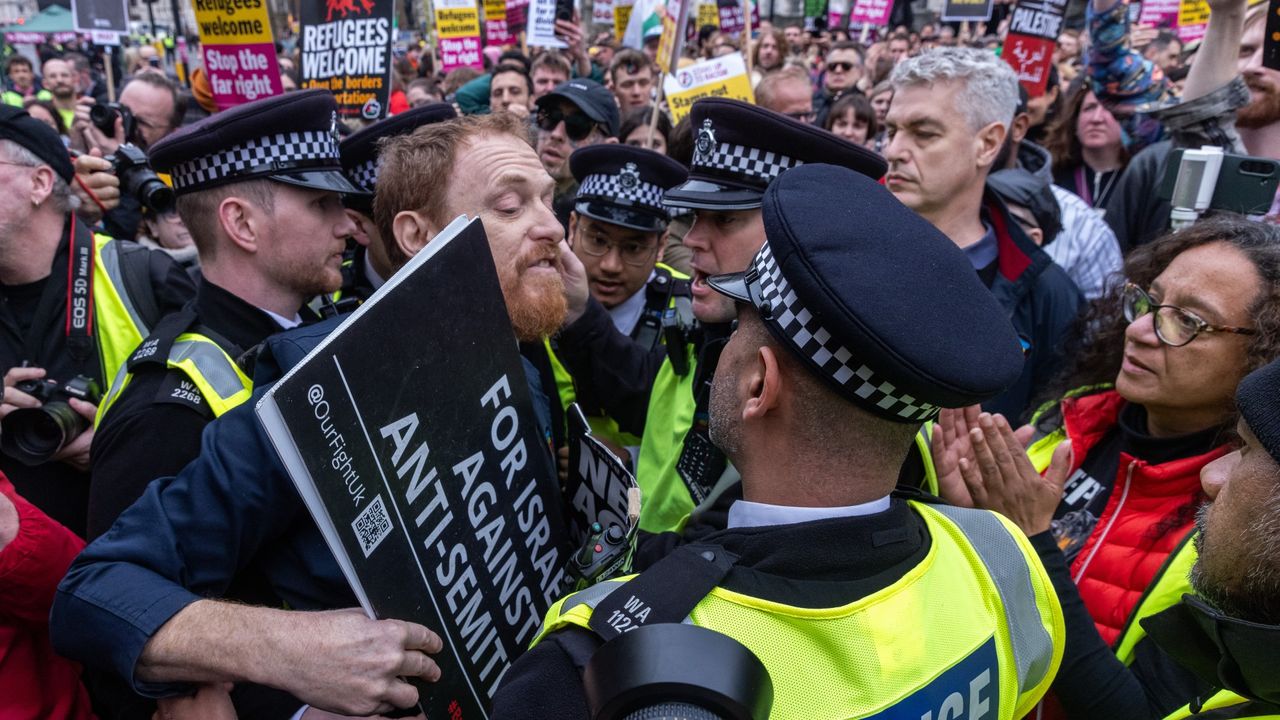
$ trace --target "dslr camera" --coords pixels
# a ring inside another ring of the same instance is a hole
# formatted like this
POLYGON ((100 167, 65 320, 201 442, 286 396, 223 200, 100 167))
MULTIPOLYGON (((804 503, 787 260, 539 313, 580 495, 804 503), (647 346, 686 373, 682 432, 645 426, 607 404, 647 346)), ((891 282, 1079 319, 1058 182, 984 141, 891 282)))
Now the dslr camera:
POLYGON ((117 148, 116 152, 106 158, 112 165, 112 171, 120 180, 122 193, 133 195, 141 205, 156 215, 160 215, 173 211, 175 206, 175 195, 172 189, 160 179, 151 167, 145 153, 133 143, 124 143, 117 148))
POLYGON ((122 118, 124 137, 128 142, 135 137, 137 126, 136 120, 129 108, 117 102, 97 104, 90 107, 89 114, 90 121, 100 132, 109 137, 114 137, 116 118, 122 118))
POLYGON ((100 401, 100 391, 95 380, 84 376, 78 376, 65 384, 51 379, 34 379, 16 383, 15 388, 43 402, 40 408, 21 408, 11 411, 0 423, 0 451, 29 466, 36 466, 48 461, 89 427, 90 422, 73 409, 68 401, 72 398, 95 404, 100 401))

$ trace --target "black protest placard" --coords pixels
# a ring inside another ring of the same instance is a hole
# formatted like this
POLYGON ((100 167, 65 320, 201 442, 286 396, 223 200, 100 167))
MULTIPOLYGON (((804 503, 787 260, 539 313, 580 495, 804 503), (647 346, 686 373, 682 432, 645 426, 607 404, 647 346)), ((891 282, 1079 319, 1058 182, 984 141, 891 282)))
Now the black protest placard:
POLYGON ((418 683, 421 709, 431 718, 485 718, 502 675, 533 637, 549 605, 565 591, 568 555, 558 483, 546 432, 539 429, 525 375, 481 222, 457 220, 262 398, 256 412, 362 605, 375 617, 418 622, 439 633, 446 647, 436 658, 443 674, 438 683, 418 683))
POLYGON ((942 12, 942 20, 947 22, 980 21, 985 22, 991 19, 993 7, 993 0, 945 0, 942 12))
POLYGON ((70 0, 76 30, 82 32, 103 31, 121 34, 129 34, 128 4, 126 0, 70 0))
POLYGON ((337 101, 340 117, 376 120, 386 116, 389 103, 395 0, 301 0, 301 46, 300 87, 307 89, 319 88, 332 91, 337 101))
POLYGON ((1014 70, 1030 97, 1041 97, 1045 92, 1056 40, 1062 29, 1066 0, 1021 0, 1014 8, 1010 18, 1009 31, 1002 49, 1002 56, 1014 70))
POLYGON ((592 435, 590 426, 579 405, 574 403, 566 414, 568 419, 569 472, 564 492, 565 500, 568 504, 568 525, 571 536, 578 545, 590 535, 590 525, 598 522, 605 530, 614 524, 627 533, 631 524, 628 518, 628 495, 631 489, 637 487, 635 480, 622 461, 592 435))

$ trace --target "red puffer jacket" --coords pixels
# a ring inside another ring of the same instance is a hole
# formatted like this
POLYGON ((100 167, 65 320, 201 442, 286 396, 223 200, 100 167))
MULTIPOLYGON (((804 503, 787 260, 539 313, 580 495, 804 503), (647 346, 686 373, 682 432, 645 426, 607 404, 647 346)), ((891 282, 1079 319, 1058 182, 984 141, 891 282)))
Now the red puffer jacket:
MULTIPOLYGON (((1118 473, 1105 509, 1071 567, 1073 579, 1101 637, 1113 647, 1146 589, 1153 582, 1168 556, 1194 528, 1194 514, 1177 512, 1201 493, 1200 470, 1207 464, 1231 451, 1231 447, 1224 444, 1205 454, 1152 466, 1121 452, 1118 473)), ((1062 403, 1062 417, 1067 436, 1072 440, 1076 471, 1094 446, 1115 426, 1124 400, 1114 390, 1066 399, 1062 403)))

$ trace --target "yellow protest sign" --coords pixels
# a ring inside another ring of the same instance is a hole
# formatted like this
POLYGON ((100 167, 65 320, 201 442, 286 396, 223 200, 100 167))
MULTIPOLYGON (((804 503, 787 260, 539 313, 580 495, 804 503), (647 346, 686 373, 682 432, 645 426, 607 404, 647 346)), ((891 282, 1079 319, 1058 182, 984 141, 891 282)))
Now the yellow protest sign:
POLYGON ((483 0, 483 6, 484 18, 486 21, 495 20, 500 20, 505 21, 506 17, 506 4, 505 0, 483 0))
POLYGON ((633 5, 632 0, 615 0, 613 7, 613 21, 615 37, 620 43, 623 39, 630 17, 633 5))
POLYGON ((438 38, 478 37, 480 33, 479 28, 479 15, 477 7, 473 0, 437 0, 435 4, 435 15, 438 38))
POLYGON ((1208 3, 1204 0, 1180 0, 1178 11, 1178 26, 1181 27, 1204 24, 1208 22, 1210 11, 1208 3))
POLYGON ((705 97, 718 97, 735 99, 754 103, 754 97, 744 59, 740 51, 721 57, 702 61, 678 70, 673 74, 667 76, 664 82, 664 89, 673 122, 678 123, 687 115, 694 102, 705 97))
POLYGON ((273 43, 273 38, 266 1, 238 3, 196 2, 194 7, 196 20, 202 44, 227 44, 242 45, 260 43, 273 43))
POLYGON ((698 5, 697 24, 698 29, 709 25, 718 28, 720 27, 719 16, 719 6, 714 2, 703 2, 698 5))

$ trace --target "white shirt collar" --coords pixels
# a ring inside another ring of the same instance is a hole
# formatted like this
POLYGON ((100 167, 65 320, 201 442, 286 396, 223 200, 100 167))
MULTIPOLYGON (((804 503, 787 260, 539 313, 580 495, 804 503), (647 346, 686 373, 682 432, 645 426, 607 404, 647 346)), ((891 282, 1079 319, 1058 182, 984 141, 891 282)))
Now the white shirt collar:
POLYGON ((799 507, 767 504, 741 500, 734 502, 729 511, 728 520, 728 528, 743 528, 776 525, 783 525, 827 519, 870 515, 886 511, 890 506, 889 495, 870 502, 851 506, 833 507, 799 507))
POLYGON ((301 315, 296 313, 293 319, 289 319, 264 308, 259 308, 285 330, 296 327, 302 323, 301 315))
POLYGON ((636 326, 645 306, 647 284, 631 296, 608 311, 617 330, 621 333, 629 336, 636 326))

